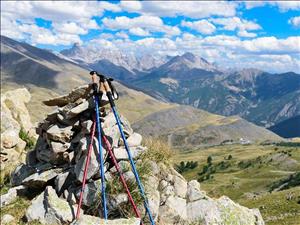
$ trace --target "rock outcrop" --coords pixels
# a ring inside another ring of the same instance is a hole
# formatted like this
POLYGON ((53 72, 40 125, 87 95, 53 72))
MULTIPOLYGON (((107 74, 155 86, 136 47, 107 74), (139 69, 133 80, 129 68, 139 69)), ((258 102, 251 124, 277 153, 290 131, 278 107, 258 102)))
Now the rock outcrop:
POLYGON ((35 136, 34 130, 30 120, 30 116, 28 111, 26 105, 30 100, 31 96, 29 92, 26 88, 16 89, 17 90, 8 91, 1 95, 1 160, 1 170, 4 171, 16 165, 21 161, 25 159, 25 155, 23 151, 26 146, 26 142, 22 140, 19 135, 22 128, 22 132, 31 137, 35 136))
MULTIPOLYGON (((80 193, 84 167, 86 160, 88 146, 91 140, 90 134, 93 122, 94 106, 89 90, 89 86, 74 89, 71 94, 47 101, 52 106, 58 106, 57 110, 49 114, 45 120, 39 124, 36 130, 39 136, 34 150, 27 153, 26 164, 18 166, 12 175, 11 183, 15 186, 22 185, 28 189, 39 190, 41 194, 34 198, 26 213, 27 221, 37 220, 43 224, 59 224, 71 223, 74 219, 75 212, 80 193)), ((142 144, 142 136, 134 132, 125 118, 121 116, 122 125, 127 139, 138 168, 142 166, 151 172, 144 173, 141 169, 140 172, 148 198, 150 208, 156 221, 162 224, 227 224, 264 225, 263 220, 258 210, 249 209, 235 203, 228 198, 213 199, 207 196, 205 192, 201 190, 199 183, 195 180, 188 182, 171 166, 160 162, 151 161, 142 157, 144 153, 151 154, 142 144)), ((96 137, 87 175, 87 183, 83 199, 81 219, 71 224, 101 224, 101 205, 100 201, 101 183, 98 159, 99 151, 96 137)), ((106 224, 139 224, 139 219, 132 218, 128 219, 123 218, 132 216, 132 210, 127 210, 129 203, 124 190, 117 188, 120 184, 115 170, 104 148, 105 176, 107 186, 108 208, 111 220, 106 224)), ((114 152, 127 180, 136 192, 135 179, 131 171, 124 145, 118 133, 118 128, 111 111, 104 108, 100 109, 103 129, 113 147, 114 152)), ((136 199, 140 210, 144 214, 142 201, 136 199)), ((143 219, 147 225, 147 215, 143 219)))

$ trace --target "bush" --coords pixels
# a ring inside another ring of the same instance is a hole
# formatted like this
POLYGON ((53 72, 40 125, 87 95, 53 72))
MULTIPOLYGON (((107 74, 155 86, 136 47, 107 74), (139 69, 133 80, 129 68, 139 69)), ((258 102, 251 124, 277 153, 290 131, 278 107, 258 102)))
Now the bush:
POLYGON ((143 145, 144 145, 148 148, 147 151, 142 154, 141 153, 140 159, 142 160, 146 159, 154 161, 157 163, 160 162, 162 162, 166 164, 170 164, 171 162, 172 155, 173 153, 170 147, 163 141, 159 139, 148 138, 143 141, 143 145))
POLYGON ((22 127, 19 133, 19 136, 22 140, 26 142, 26 145, 25 150, 29 150, 33 148, 35 144, 36 140, 28 135, 28 134, 22 127))
POLYGON ((208 164, 212 164, 212 156, 208 156, 207 161, 208 164))
POLYGON ((183 172, 194 169, 198 166, 198 162, 194 161, 189 161, 185 163, 184 161, 181 161, 180 164, 175 164, 175 168, 177 171, 178 172, 182 174, 183 172))

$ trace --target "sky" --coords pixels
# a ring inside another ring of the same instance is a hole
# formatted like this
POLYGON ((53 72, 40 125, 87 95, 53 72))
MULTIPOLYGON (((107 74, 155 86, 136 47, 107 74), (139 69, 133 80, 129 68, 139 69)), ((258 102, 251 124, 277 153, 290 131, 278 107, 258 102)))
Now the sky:
POLYGON ((300 73, 300 1, 183 1, 75 1, 1 1, 1 34, 16 40, 25 42, 37 47, 49 49, 57 52, 71 47, 75 43, 85 46, 92 47, 96 50, 106 48, 136 55, 151 54, 155 56, 168 55, 174 56, 189 52, 196 54, 217 65, 224 68, 255 68, 274 73, 293 71, 300 73))

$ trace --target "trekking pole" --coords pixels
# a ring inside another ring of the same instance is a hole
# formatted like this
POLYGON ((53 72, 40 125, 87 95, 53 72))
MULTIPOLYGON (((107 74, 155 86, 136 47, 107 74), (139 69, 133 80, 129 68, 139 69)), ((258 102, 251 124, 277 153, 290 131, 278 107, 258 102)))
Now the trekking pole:
POLYGON ((86 180, 87 173, 89 165, 91 154, 93 147, 93 143, 95 132, 96 125, 94 120, 92 127, 91 136, 91 138, 90 145, 89 145, 87 157, 84 170, 83 178, 82 183, 82 187, 81 189, 79 202, 77 207, 76 218, 78 220, 80 216, 80 211, 82 203, 84 190, 85 190, 86 180))
POLYGON ((96 71, 93 71, 89 74, 95 74, 99 76, 100 78, 100 84, 103 84, 105 90, 108 98, 114 115, 120 132, 123 141, 126 149, 131 166, 133 172, 138 185, 139 190, 141 195, 144 200, 144 206, 149 217, 150 221, 152 225, 155 225, 155 223, 150 210, 148 203, 143 186, 140 180, 137 170, 130 151, 125 135, 123 131, 118 113, 113 99, 110 85, 108 83, 107 78, 103 75, 98 74, 96 71))
MULTIPOLYGON (((127 185, 125 179, 123 175, 123 173, 120 167, 112 150, 112 148, 102 129, 102 138, 108 152, 118 173, 120 177, 121 182, 123 185, 124 189, 125 189, 128 196, 130 202, 133 208, 134 212, 137 217, 141 219, 140 213, 138 210, 136 205, 135 204, 131 194, 127 185)), ((143 225, 142 220, 140 224, 143 225)))
MULTIPOLYGON (((107 220, 107 207, 106 200, 105 185, 104 166, 103 154, 102 150, 101 135, 101 123, 99 111, 99 97, 97 91, 98 91, 97 82, 97 78, 96 74, 90 74, 92 75, 92 79, 94 92, 94 99, 96 112, 96 116, 97 136, 98 140, 99 156, 100 164, 101 184, 101 192, 102 196, 103 212, 104 219, 107 220)), ((101 96, 103 95, 100 92, 101 96)))

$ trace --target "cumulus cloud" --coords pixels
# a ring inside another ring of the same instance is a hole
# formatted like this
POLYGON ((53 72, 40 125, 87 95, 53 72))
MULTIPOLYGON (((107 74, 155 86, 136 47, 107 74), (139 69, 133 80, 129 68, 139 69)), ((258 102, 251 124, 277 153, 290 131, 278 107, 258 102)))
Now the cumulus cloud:
POLYGON ((278 7, 280 11, 285 12, 289 10, 299 10, 300 8, 300 2, 298 1, 245 1, 244 3, 246 7, 246 9, 249 9, 257 7, 261 7, 267 5, 278 7))
POLYGON ((252 21, 245 20, 238 17, 232 17, 228 18, 218 18, 210 19, 210 21, 217 25, 221 25, 221 29, 233 31, 236 30, 238 30, 238 35, 242 37, 256 37, 256 35, 255 33, 251 33, 247 32, 250 31, 259 30, 263 28, 258 24, 252 21))
POLYGON ((167 16, 170 17, 180 16, 184 16, 197 19, 198 18, 203 18, 213 16, 234 16, 236 13, 236 9, 238 5, 237 3, 225 1, 186 1, 182 2, 176 1, 121 1, 120 7, 124 10, 130 12, 135 12, 147 15, 153 15, 163 17, 167 16))
POLYGON ((288 23, 295 27, 296 28, 300 28, 300 16, 296 16, 298 17, 293 17, 289 19, 288 23))
POLYGON ((211 34, 215 32, 216 28, 214 25, 206 20, 201 20, 192 22, 186 21, 182 21, 181 26, 186 27, 188 27, 199 32, 199 33, 206 34, 211 34))
POLYGON ((134 35, 143 34, 138 36, 145 36, 149 34, 149 32, 160 32, 165 33, 169 35, 179 35, 180 31, 178 27, 174 26, 165 25, 162 20, 161 18, 154 16, 140 16, 132 18, 130 18, 125 16, 121 16, 113 19, 104 18, 102 21, 104 26, 111 29, 116 30, 120 29, 131 30, 130 33, 134 32, 136 34, 134 35))

